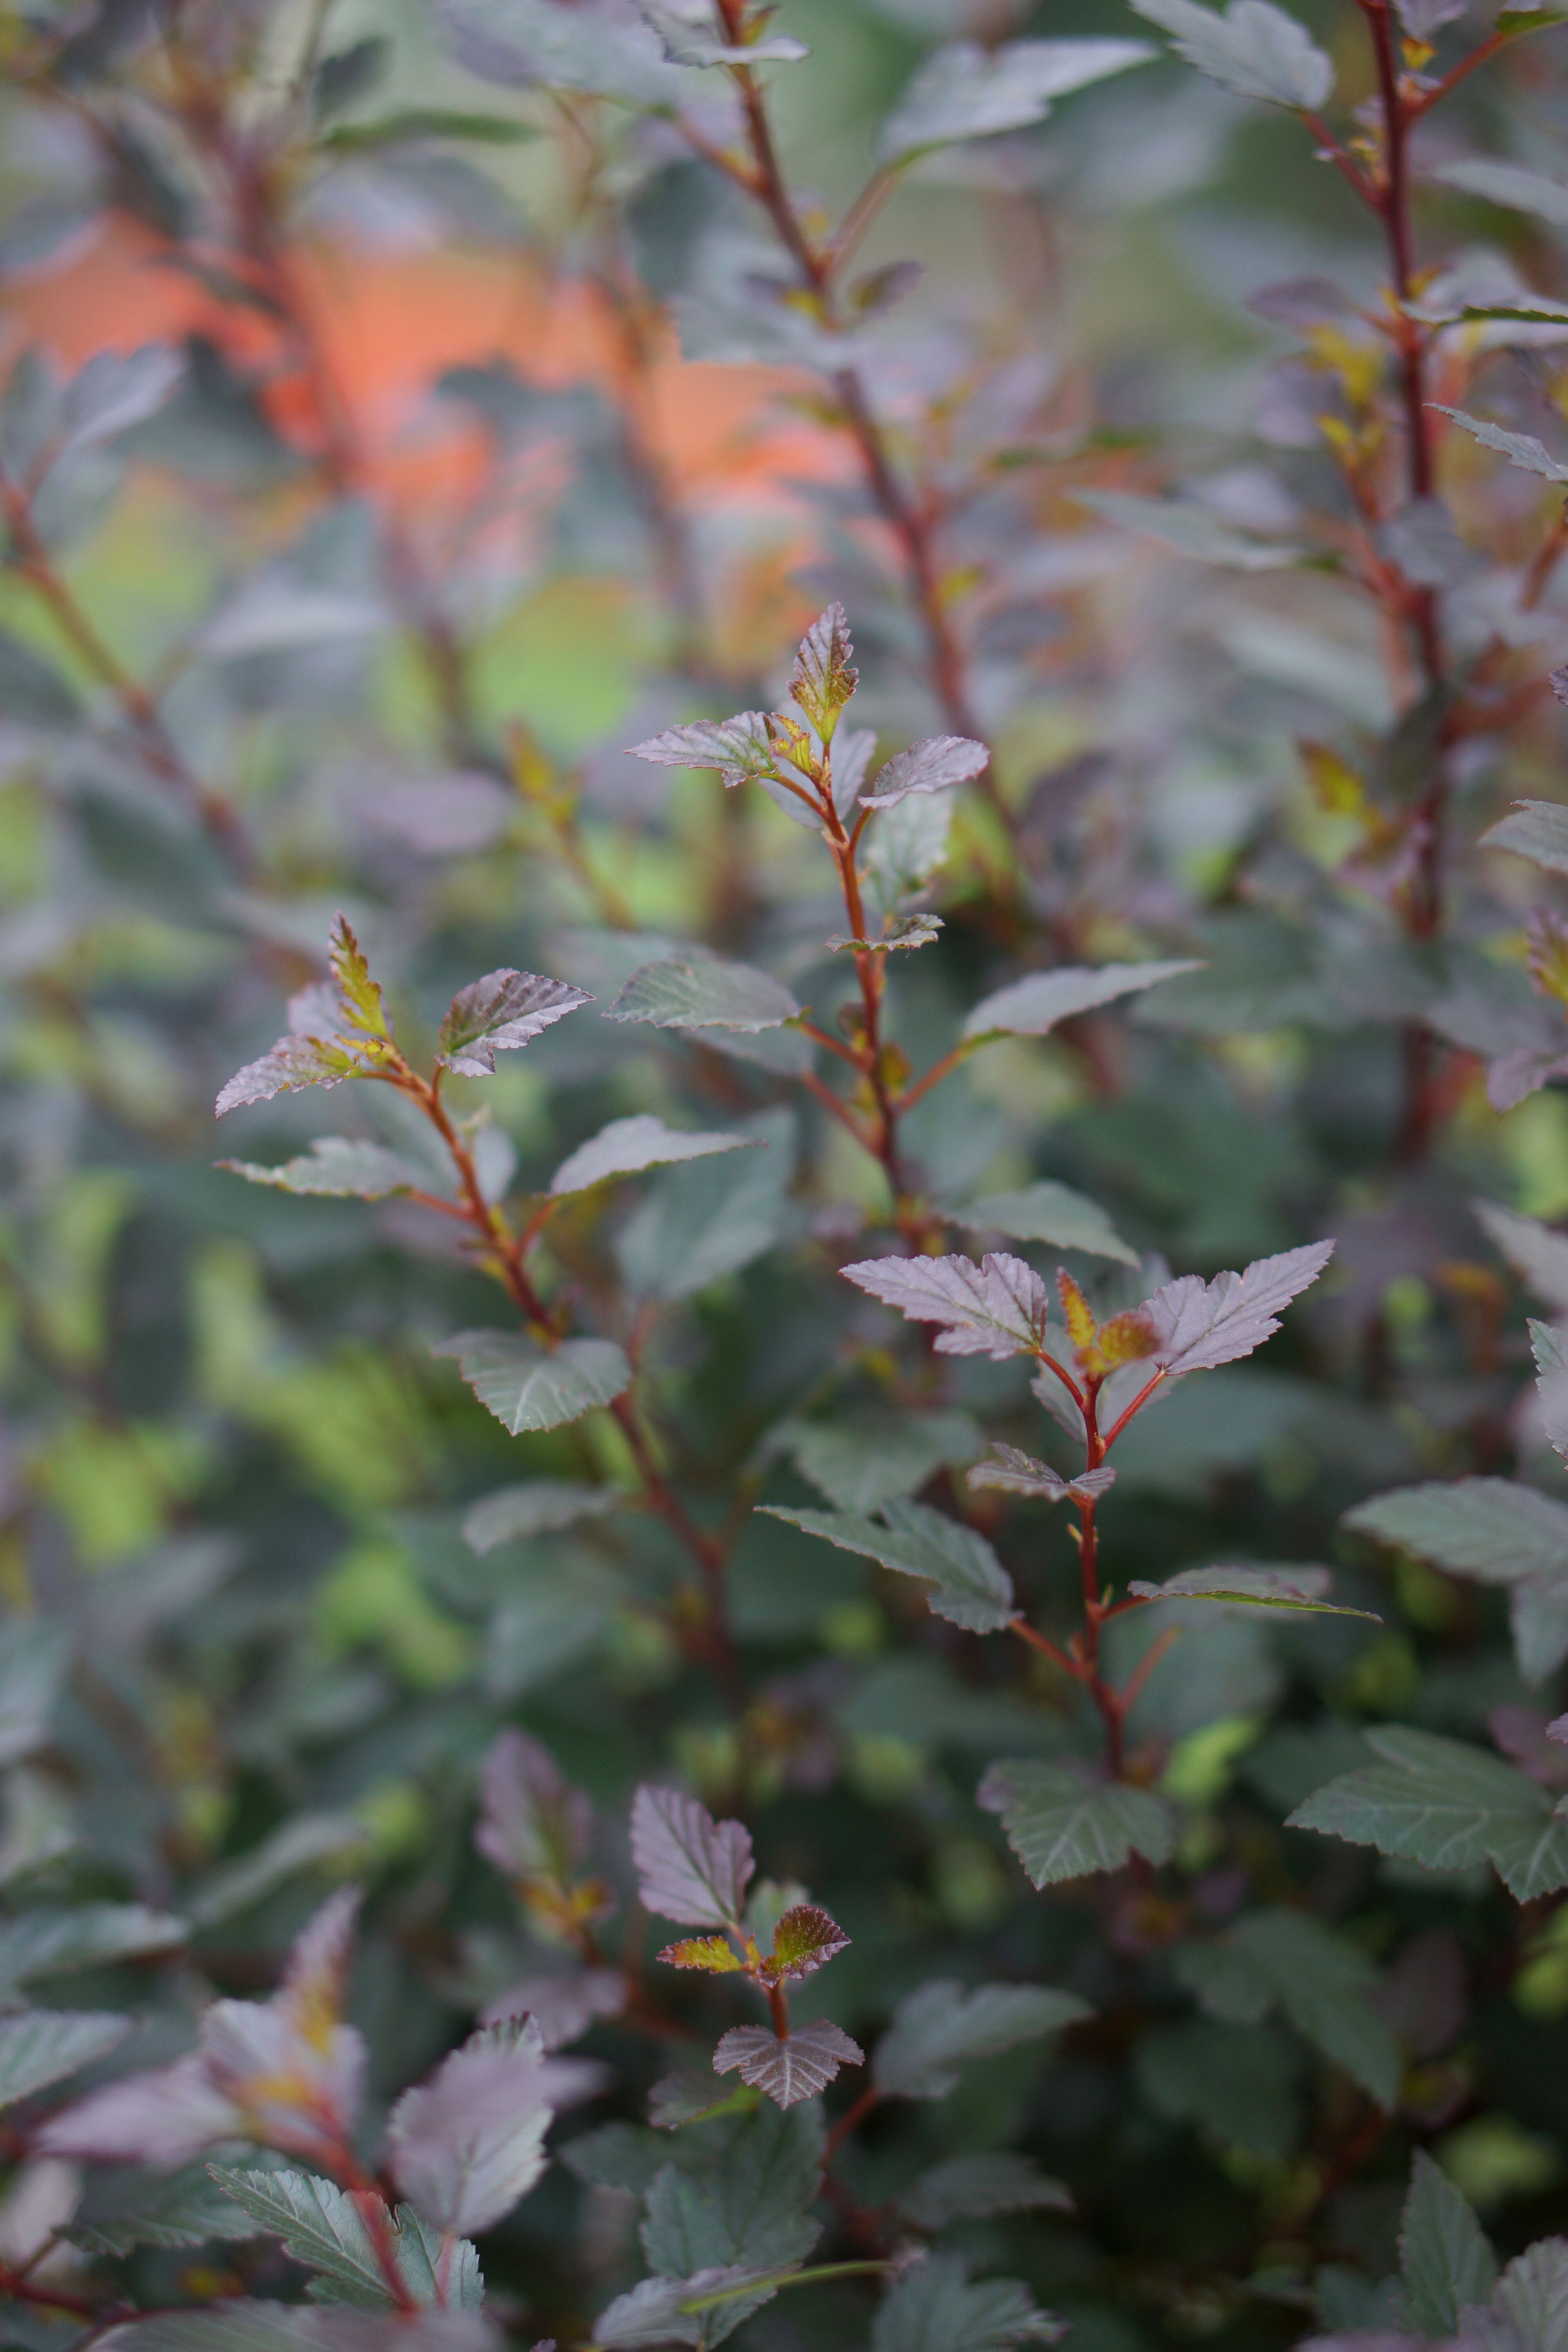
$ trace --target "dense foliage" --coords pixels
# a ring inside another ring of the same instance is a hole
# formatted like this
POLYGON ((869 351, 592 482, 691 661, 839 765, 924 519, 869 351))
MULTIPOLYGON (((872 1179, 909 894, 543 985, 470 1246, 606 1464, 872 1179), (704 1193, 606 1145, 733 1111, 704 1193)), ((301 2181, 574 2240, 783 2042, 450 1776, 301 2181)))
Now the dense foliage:
POLYGON ((4 975, 4 1517, 0 1566, 0 2340, 32 2352, 498 2352, 502 2344, 988 2352, 1020 2344, 1562 2347, 1568 2308, 1568 926, 1560 700, 1568 703, 1568 185, 1552 173, 1568 109, 1563 12, 1469 0, 24 0, 0 8, 0 970, 4 975))

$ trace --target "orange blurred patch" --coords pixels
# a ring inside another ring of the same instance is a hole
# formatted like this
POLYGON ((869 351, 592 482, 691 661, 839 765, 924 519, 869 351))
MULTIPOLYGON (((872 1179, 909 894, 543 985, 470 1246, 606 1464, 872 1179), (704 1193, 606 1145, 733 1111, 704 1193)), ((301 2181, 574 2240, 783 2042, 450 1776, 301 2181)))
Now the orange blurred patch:
MULTIPOLYGON (((274 428, 302 451, 321 449, 322 397, 338 401, 363 486, 411 524, 431 523, 484 485, 485 441, 458 404, 431 401, 430 385, 449 369, 507 358, 524 378, 549 386, 592 383, 615 400, 628 394, 624 341, 601 293, 582 280, 553 282, 519 257, 463 250, 389 254, 317 245, 294 256, 296 306, 309 320, 318 364, 306 370, 288 339, 255 311, 224 304, 174 264, 153 233, 119 215, 53 273, 11 288, 6 296, 7 343, 38 342, 71 369, 97 352, 204 332, 241 369, 258 378, 274 428)), ((787 486, 791 478, 841 479, 854 469, 840 436, 784 411, 783 400, 799 383, 784 371, 686 362, 667 331, 637 392, 647 438, 674 495, 702 508, 741 500, 799 517, 787 486)))
POLYGON ((166 246, 150 230, 121 215, 108 215, 97 238, 84 245, 73 241, 68 259, 57 269, 8 282, 4 299, 6 343, 11 352, 33 343, 43 347, 64 369, 74 371, 100 350, 129 351, 149 341, 180 340, 194 331, 211 331, 212 299, 196 281, 168 265, 166 246))

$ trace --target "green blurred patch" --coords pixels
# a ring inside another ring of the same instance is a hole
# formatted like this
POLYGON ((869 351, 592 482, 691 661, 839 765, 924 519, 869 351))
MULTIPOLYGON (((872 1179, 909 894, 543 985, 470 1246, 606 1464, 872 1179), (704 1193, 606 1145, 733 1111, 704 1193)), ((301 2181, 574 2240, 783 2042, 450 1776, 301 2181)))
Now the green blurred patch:
MULTIPOLYGON (((133 675, 142 676, 180 636, 205 614, 218 583, 219 545, 195 491, 181 491, 167 476, 132 470, 100 525, 82 546, 71 549, 61 566, 77 600, 92 616, 98 634, 133 675)), ((0 596, 0 621, 83 685, 96 685, 73 650, 39 615, 38 600, 18 585, 0 596)))
POLYGON ((325 1362, 300 1367, 268 1383, 254 1399, 254 1419, 288 1446, 312 1484, 351 1510, 378 1509, 407 1499, 421 1487, 434 1455, 433 1432, 417 1389, 398 1366, 371 1346, 350 1342, 336 1349, 325 1362))
MULTIPOLYGON (((587 575, 568 575, 552 581, 515 607, 473 651, 468 668, 470 691, 481 728, 503 731, 508 721, 523 720, 560 756, 574 758, 607 733, 632 704, 653 648, 643 613, 630 586, 620 581, 587 575)), ((428 676, 411 644, 391 641, 381 665, 379 698, 388 723, 417 743, 428 741, 434 716, 428 676)))
POLYGON ((48 865, 48 828, 45 807, 40 796, 27 784, 12 780, 0 789, 0 900, 11 905, 35 897, 46 885, 48 865))
POLYGON ((384 1351, 362 1341, 342 1341, 320 1361, 300 1360, 287 1346, 267 1303, 259 1266, 246 1244, 222 1241, 198 1253, 193 1264, 191 1302, 199 1391, 205 1401, 280 1442, 309 1484, 353 1516, 363 1515, 408 1500, 425 1483, 436 1453, 436 1433, 423 1398, 409 1372, 384 1351))
POLYGON ((1196 1729, 1175 1742, 1161 1784, 1164 1792, 1184 1802, 1202 1807, 1215 1802, 1229 1788, 1237 1759, 1256 1743, 1265 1727, 1265 1718, 1250 1715, 1231 1715, 1196 1729))
POLYGON ((1409 1706, 1421 1685, 1420 1664, 1411 1644, 1402 1633, 1391 1632, 1369 1641, 1342 1678, 1336 1695, 1344 1706, 1373 1717, 1393 1717, 1409 1706))
POLYGON ((65 1521, 79 1556, 88 1567, 100 1567, 149 1548, 164 1530, 176 1509, 192 1500, 210 1463, 210 1447, 196 1433, 138 1423, 110 1427, 82 1421, 60 1430, 32 1459, 32 1482, 65 1521))
POLYGON ((1542 1933, 1528 1947, 1528 1956, 1510 1987, 1514 2002, 1523 2014, 1537 2021, 1554 2021, 1568 2013, 1568 1905, 1555 1910, 1542 1933))
POLYGON ((81 1015, 64 1008, 52 1011, 37 1010, 5 1040, 11 1075, 41 1086, 68 1078, 132 1128, 155 1134, 179 1113, 185 1100, 184 1084, 174 1057, 151 1024, 133 1015, 96 1013, 81 1015))
POLYGON ((37 1335, 51 1357, 65 1369, 79 1372, 101 1363, 107 1341, 106 1272, 116 1237, 134 1204, 136 1187, 127 1172, 89 1168, 58 1180, 50 1188, 37 1217, 8 1237, 5 1249, 15 1277, 27 1296, 27 1313, 37 1335))
POLYGON ((1500 1124, 1502 1147, 1517 1184, 1517 1207, 1522 1213, 1544 1219, 1555 1218, 1568 1209, 1568 1097, 1549 1088, 1534 1095, 1508 1113, 1500 1124))
POLYGON ((356 1864, 356 1873, 378 1863, 395 1861, 420 1853, 427 1843, 430 1828, 430 1805, 425 1793, 415 1782, 401 1779, 386 1779, 374 1782, 357 1801, 353 1811, 365 1830, 373 1851, 356 1864))
POLYGON ((895 1735, 862 1734, 853 1738, 847 1757, 847 1776, 856 1793, 872 1806, 890 1806, 910 1801, 926 1777, 926 1760, 921 1749, 913 1742, 895 1735))
POLYGON ((1017 1898, 1017 1883, 993 1849, 977 1838, 957 1835, 946 1837, 935 1848, 931 1861, 931 1891, 942 1917, 958 1933, 984 1934, 1010 1913, 1017 1898))
POLYGON ((471 1662, 474 1643, 468 1629, 435 1608, 422 1588, 413 1561, 400 1547, 384 1538, 371 1538, 353 1546, 328 1572, 312 1599, 311 1612, 316 1637, 329 1659, 363 1648, 374 1649, 405 1684, 419 1689, 447 1688, 465 1677, 471 1662))
POLYGON ((1497 2208, 1512 2198, 1538 2194, 1561 2177, 1563 2158, 1552 2141, 1523 2128, 1505 2114, 1496 2113, 1478 2116, 1458 2127, 1438 2143, 1435 2153, 1445 2170, 1476 2208, 1483 2212, 1497 2208))

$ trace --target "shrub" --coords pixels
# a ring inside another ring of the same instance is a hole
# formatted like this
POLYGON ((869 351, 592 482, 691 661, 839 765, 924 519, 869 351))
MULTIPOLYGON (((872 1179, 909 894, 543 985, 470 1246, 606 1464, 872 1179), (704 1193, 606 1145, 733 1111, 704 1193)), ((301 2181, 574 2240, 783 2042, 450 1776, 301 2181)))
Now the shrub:
POLYGON ((1568 1401, 1567 1078, 1568 814, 1552 794, 1563 599, 1566 189, 1540 165, 1564 93, 1553 11, 1366 0, 1300 20, 1266 0, 1104 2, 1073 20, 944 0, 436 0, 433 6, 43 0, 6 14, 5 385, 0 406, 0 953, 8 987, 0 1879, 0 2294, 27 2352, 476 2352, 517 2344, 987 2352, 1064 2334, 1089 2352, 1190 2340, 1559 2352, 1568 1879, 1568 1401))

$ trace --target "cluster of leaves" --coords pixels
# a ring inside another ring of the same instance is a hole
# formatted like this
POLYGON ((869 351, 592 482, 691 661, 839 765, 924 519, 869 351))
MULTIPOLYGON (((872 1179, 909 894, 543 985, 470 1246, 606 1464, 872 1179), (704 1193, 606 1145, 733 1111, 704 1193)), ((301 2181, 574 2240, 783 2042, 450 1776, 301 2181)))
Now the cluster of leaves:
POLYGON ((41 1, 0 11, 0 2302, 17 2352, 500 2352, 502 2346, 984 2352, 1059 2338, 1112 2352, 1221 2337, 1229 2352, 1560 2352, 1568 2298, 1568 927, 1561 710, 1568 699, 1568 192, 1548 166, 1568 96, 1560 11, 1460 0, 1094 3, 1068 31, 1026 0, 41 1))

